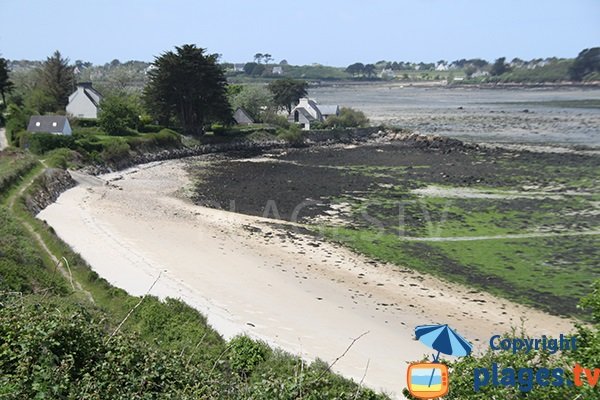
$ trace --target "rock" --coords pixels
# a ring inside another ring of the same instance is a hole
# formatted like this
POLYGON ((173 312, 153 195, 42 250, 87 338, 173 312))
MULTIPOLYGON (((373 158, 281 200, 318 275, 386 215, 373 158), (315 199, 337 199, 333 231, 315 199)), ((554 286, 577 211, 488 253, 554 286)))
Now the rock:
POLYGON ((38 214, 42 210, 57 199, 62 192, 76 185, 76 183, 68 172, 62 169, 50 168, 45 170, 43 174, 37 178, 33 185, 35 189, 33 192, 25 197, 25 204, 28 211, 34 215, 38 214))

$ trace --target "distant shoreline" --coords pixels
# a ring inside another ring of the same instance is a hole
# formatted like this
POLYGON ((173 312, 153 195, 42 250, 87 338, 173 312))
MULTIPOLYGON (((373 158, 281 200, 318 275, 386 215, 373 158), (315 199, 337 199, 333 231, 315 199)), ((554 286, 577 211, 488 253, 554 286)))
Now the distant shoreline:
POLYGON ((362 81, 346 80, 309 80, 310 88, 345 86, 380 86, 403 87, 444 88, 452 89, 453 88, 469 88, 492 89, 520 89, 539 88, 558 89, 562 88, 591 89, 600 89, 600 81, 584 83, 578 82, 551 82, 529 83, 518 83, 514 82, 500 83, 457 83, 447 84, 445 80, 431 81, 401 81, 393 80, 389 81, 379 80, 362 81))

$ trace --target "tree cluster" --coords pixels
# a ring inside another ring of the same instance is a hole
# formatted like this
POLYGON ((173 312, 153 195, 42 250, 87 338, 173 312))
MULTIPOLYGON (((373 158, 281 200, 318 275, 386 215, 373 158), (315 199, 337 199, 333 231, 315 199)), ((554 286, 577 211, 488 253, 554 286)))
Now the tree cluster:
POLYGON ((588 75, 600 72, 600 47, 593 47, 595 48, 585 49, 579 53, 573 64, 569 70, 569 74, 572 80, 581 81, 588 75))
POLYGON ((361 76, 371 78, 376 74, 376 66, 373 64, 367 64, 365 65, 359 62, 347 66, 346 72, 356 77, 361 76))
POLYGON ((194 45, 187 44, 176 48, 176 52, 169 51, 156 58, 153 64, 154 68, 149 73, 149 81, 144 91, 145 102, 150 113, 156 117, 162 125, 168 125, 173 118, 179 123, 184 134, 195 135, 203 134, 205 125, 214 122, 229 124, 232 119, 232 112, 227 99, 227 83, 221 66, 217 64, 218 54, 206 54, 205 50, 194 45))

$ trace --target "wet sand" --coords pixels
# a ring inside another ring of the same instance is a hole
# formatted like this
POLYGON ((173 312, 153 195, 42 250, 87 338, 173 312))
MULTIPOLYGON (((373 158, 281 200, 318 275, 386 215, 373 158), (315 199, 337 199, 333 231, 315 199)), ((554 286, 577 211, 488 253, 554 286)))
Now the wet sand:
POLYGON ((414 327, 421 324, 448 323, 481 350, 485 349, 490 336, 522 324, 531 335, 555 335, 572 330, 572 321, 550 315, 426 275, 369 260, 344 248, 289 229, 276 228, 272 220, 197 206, 186 199, 191 183, 185 170, 185 159, 145 165, 133 169, 96 178, 74 173, 80 184, 62 195, 57 201, 39 214, 39 218, 47 221, 63 239, 85 258, 96 272, 113 284, 135 295, 143 295, 160 274, 151 294, 161 297, 180 298, 206 315, 209 323, 226 338, 244 333, 307 359, 320 358, 330 363, 344 352, 353 339, 368 331, 332 369, 359 382, 368 366, 364 383, 375 390, 383 390, 398 398, 404 386, 407 362, 417 360, 430 353, 429 349, 413 339, 414 327))

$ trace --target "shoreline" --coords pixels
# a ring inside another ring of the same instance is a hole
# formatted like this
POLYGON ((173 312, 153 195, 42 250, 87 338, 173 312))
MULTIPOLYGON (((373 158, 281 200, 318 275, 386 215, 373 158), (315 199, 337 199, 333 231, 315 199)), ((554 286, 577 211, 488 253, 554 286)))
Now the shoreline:
POLYGON ((429 276, 387 264, 375 263, 341 246, 296 233, 292 236, 274 226, 271 220, 196 206, 182 198, 182 189, 191 184, 185 169, 186 160, 182 159, 148 164, 96 178, 78 173, 72 173, 80 185, 63 193, 56 202, 41 212, 37 217, 47 221, 61 238, 83 256, 97 273, 113 284, 134 295, 143 295, 160 275, 151 295, 179 298, 203 313, 214 328, 227 338, 244 333, 309 360, 319 357, 329 363, 342 354, 353 339, 368 331, 332 369, 359 382, 369 361, 365 384, 376 390, 384 390, 399 398, 404 385, 406 362, 420 360, 430 349, 413 341, 413 331, 416 324, 449 323, 474 344, 477 350, 485 349, 490 336, 508 331, 511 326, 519 327, 522 318, 529 335, 558 334, 571 330, 573 321, 551 315, 429 276))

